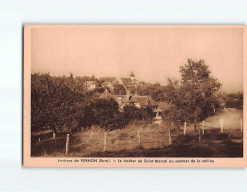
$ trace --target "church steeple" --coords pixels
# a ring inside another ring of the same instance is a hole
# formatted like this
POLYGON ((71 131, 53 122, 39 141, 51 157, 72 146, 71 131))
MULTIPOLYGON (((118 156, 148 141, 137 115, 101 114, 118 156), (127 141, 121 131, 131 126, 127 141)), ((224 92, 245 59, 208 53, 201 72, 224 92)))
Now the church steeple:
POLYGON ((131 79, 132 80, 136 79, 135 78, 135 74, 134 76, 133 70, 129 76, 131 79))

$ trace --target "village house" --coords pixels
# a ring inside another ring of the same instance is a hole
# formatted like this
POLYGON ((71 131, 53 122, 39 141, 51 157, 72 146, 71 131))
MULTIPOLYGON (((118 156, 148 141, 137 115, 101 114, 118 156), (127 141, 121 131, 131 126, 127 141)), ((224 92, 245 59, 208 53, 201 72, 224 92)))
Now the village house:
POLYGON ((136 87, 137 83, 137 79, 136 81, 135 76, 133 72, 131 72, 129 76, 130 77, 115 78, 117 77, 103 77, 99 78, 99 81, 102 82, 102 87, 104 88, 108 88, 112 91, 114 88, 114 84, 119 84, 123 86, 125 88, 126 92, 130 92, 131 90, 131 88, 136 87))
POLYGON ((95 90, 96 86, 96 82, 94 81, 86 81, 85 85, 86 85, 87 90, 91 91, 94 90, 95 90))
POLYGON ((169 109, 169 104, 164 102, 157 102, 153 100, 150 96, 141 96, 136 93, 138 92, 131 92, 131 88, 137 86, 137 81, 133 72, 130 73, 129 77, 117 79, 116 77, 103 77, 99 80, 103 82, 102 87, 104 87, 105 91, 101 94, 100 98, 107 99, 113 99, 118 103, 119 107, 119 111, 123 111, 124 107, 127 105, 132 105, 139 109, 141 108, 145 108, 150 107, 153 111, 153 115, 155 119, 160 119, 161 121, 161 115, 163 111, 169 109), (107 88, 108 88, 113 91, 114 86, 113 86, 115 83, 122 84, 126 90, 126 94, 124 95, 114 95, 109 92, 107 88))
POLYGON ((110 88, 108 89, 113 90, 114 86, 114 84, 118 82, 117 78, 115 77, 102 77, 98 79, 100 80, 99 81, 103 82, 102 83, 102 87, 105 88, 110 88))
POLYGON ((119 107, 119 111, 123 112, 124 107, 128 105, 132 105, 140 109, 141 108, 145 108, 150 107, 153 111, 153 115, 155 119, 161 119, 161 115, 165 110, 169 109, 170 104, 163 102, 157 102, 153 100, 150 96, 141 96, 136 94, 138 93, 132 94, 133 93, 128 93, 125 95, 112 95, 111 92, 110 94, 106 88, 104 92, 104 93, 101 94, 100 98, 107 99, 113 99, 118 103, 119 107))

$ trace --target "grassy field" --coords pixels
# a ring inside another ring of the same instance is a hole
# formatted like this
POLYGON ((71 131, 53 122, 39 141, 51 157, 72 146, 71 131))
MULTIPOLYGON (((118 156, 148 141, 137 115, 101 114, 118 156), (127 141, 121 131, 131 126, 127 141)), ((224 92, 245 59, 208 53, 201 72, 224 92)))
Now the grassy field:
MULTIPOLYGON (((207 133, 201 137, 201 141, 199 143, 199 137, 196 133, 188 135, 182 135, 172 136, 173 141, 171 145, 164 147, 160 148, 156 148, 144 149, 143 147, 139 147, 133 150, 124 150, 116 152, 104 152, 92 153, 89 157, 242 157, 243 155, 242 132, 238 131, 232 132, 220 133, 220 129, 214 129, 207 133)), ((175 132, 172 133, 175 134, 175 132)))
MULTIPOLYGON (((169 146, 169 134, 165 124, 161 125, 153 124, 146 125, 142 124, 132 124, 123 129, 105 133, 101 128, 94 127, 75 134, 70 134, 70 144, 68 156, 87 157, 243 157, 243 132, 241 132, 241 127, 240 122, 243 116, 242 111, 238 110, 239 111, 222 112, 210 117, 205 120, 205 133, 200 135, 200 143, 198 131, 195 132, 192 125, 188 125, 185 137, 183 134, 183 128, 181 125, 180 129, 171 129, 171 136, 172 144, 169 146), (223 132, 221 132, 221 121, 223 121, 223 132)), ((65 156, 65 147, 66 139, 65 135, 58 135, 55 140, 51 138, 45 139, 39 142, 35 141, 32 142, 32 156, 54 157, 59 156, 65 156)))
MULTIPOLYGON (((93 153, 97 152, 112 151, 133 150, 141 146, 141 147, 145 149, 156 148, 160 148, 168 145, 168 130, 166 127, 155 124, 131 124, 126 127, 127 128, 106 132, 100 128, 94 127, 75 134, 70 134, 70 139, 69 156, 89 156, 93 153)), ((34 141, 32 145, 32 156, 48 156, 52 155, 57 156, 65 154, 65 145, 66 139, 64 135, 62 136, 57 136, 55 140, 51 138, 39 141, 41 142, 34 141)))

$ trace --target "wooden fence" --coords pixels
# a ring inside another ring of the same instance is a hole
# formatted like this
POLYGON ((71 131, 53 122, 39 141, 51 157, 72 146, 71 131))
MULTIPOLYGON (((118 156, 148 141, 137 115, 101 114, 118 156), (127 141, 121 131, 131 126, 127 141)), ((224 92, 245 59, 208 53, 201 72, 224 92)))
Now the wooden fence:
MULTIPOLYGON (((176 140, 178 136, 184 136, 191 135, 197 133, 198 137, 198 142, 202 141, 205 135, 211 134, 211 132, 216 131, 220 134, 223 134, 231 132, 241 132, 241 137, 243 132, 243 122, 242 118, 237 121, 229 123, 225 120, 221 119, 217 121, 203 121, 199 124, 198 129, 198 133, 193 131, 193 125, 185 121, 182 127, 180 127, 180 131, 173 131, 163 126, 154 125, 150 126, 143 127, 139 126, 131 126, 124 129, 111 131, 104 131, 98 128, 94 128, 74 134, 69 134, 69 133, 61 138, 53 133, 50 139, 50 142, 54 141, 54 147, 58 147, 58 140, 62 140, 59 146, 61 148, 60 152, 64 153, 66 155, 76 155, 81 156, 90 155, 96 153, 110 151, 114 152, 118 151, 120 152, 124 150, 134 150, 139 147, 144 148, 142 149, 160 148, 166 147, 172 144, 176 140)), ((41 145, 42 141, 40 137, 36 142, 41 145)), ((52 148, 52 143, 50 145, 52 148)), ((43 147, 44 149, 44 142, 43 147)))

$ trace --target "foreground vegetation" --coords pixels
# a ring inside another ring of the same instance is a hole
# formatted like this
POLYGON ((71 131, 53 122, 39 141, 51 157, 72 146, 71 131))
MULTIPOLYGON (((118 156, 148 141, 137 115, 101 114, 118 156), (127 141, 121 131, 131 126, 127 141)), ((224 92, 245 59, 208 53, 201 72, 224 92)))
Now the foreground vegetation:
POLYGON ((124 150, 116 152, 108 151, 104 152, 92 153, 89 157, 214 157, 218 158, 223 157, 221 158, 228 157, 226 158, 235 157, 243 157, 243 145, 242 132, 238 131, 234 132, 220 133, 220 129, 214 129, 207 133, 203 136, 201 142, 198 141, 198 136, 196 133, 184 136, 185 135, 173 135, 173 142, 171 145, 161 148, 154 148, 146 149, 141 146, 133 150, 124 150))
MULTIPOLYGON (((82 148, 86 147, 86 143, 82 143, 80 138, 81 134, 77 133, 72 137, 68 156, 79 157, 223 157, 243 157, 243 136, 242 132, 238 129, 233 131, 225 131, 225 133, 220 133, 220 129, 210 129, 212 130, 205 131, 205 135, 201 137, 201 142, 198 141, 198 135, 196 132, 192 132, 184 137, 183 132, 174 130, 171 132, 172 136, 172 144, 168 146, 168 139, 163 146, 157 147, 148 147, 144 144, 139 144, 136 140, 135 147, 126 149, 118 150, 118 146, 116 144, 116 149, 114 149, 103 151, 103 139, 100 140, 101 144, 101 148, 97 152, 93 150, 91 151, 85 150, 82 148)), ((56 140, 50 139, 43 140, 40 142, 33 143, 32 148, 32 156, 53 157, 65 157, 65 148, 66 136, 59 136, 56 140)), ((151 135, 149 138, 151 142, 155 143, 155 141, 151 135)), ((164 138, 166 135, 164 132, 164 138)), ((123 139, 119 137, 120 140, 123 139)))

